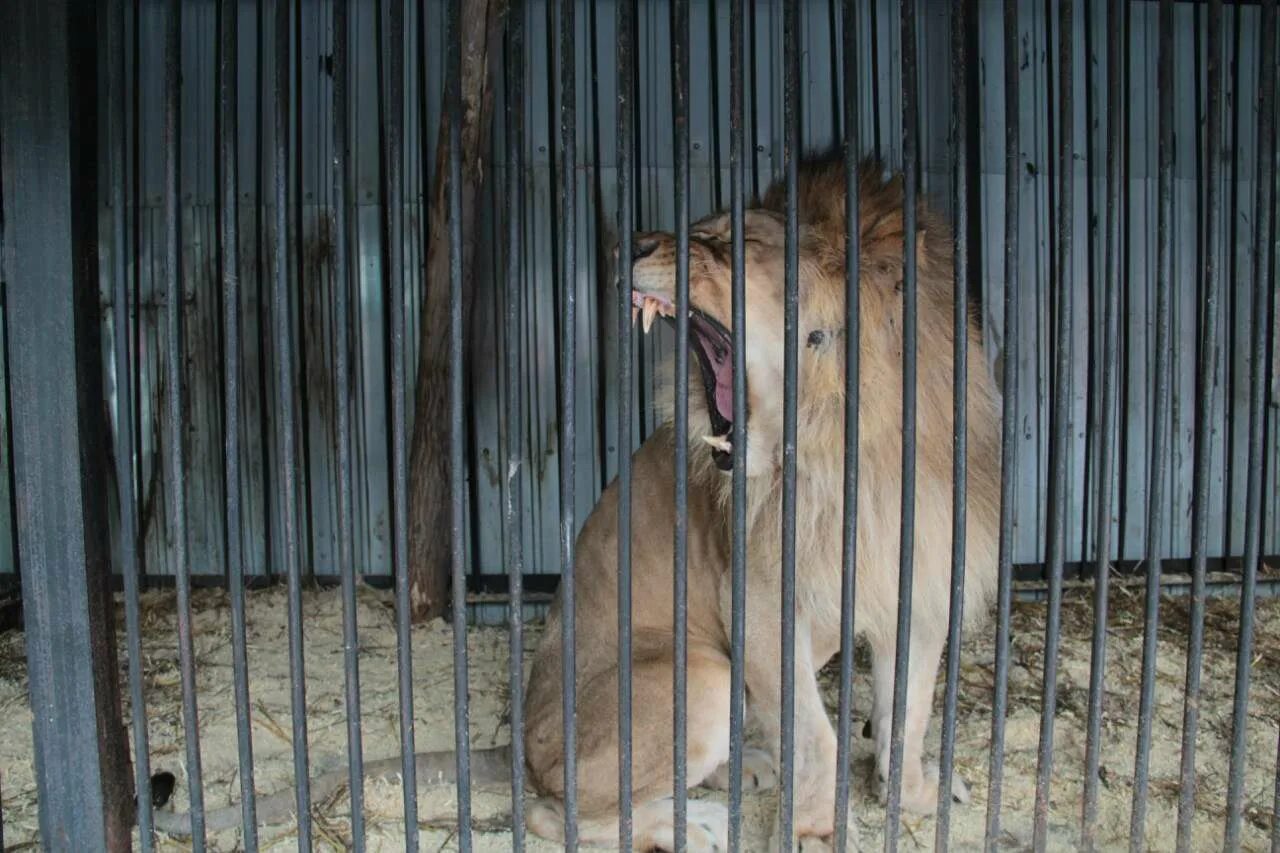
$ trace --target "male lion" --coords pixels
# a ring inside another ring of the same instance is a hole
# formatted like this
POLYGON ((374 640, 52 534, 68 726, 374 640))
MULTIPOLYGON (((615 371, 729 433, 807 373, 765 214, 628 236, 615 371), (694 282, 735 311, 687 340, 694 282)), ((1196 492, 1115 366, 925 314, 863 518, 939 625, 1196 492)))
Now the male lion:
MULTIPOLYGON (((796 544, 794 831, 806 848, 823 846, 833 833, 837 743, 815 676, 839 648, 845 373, 845 175, 841 162, 822 161, 801 167, 798 192, 800 298, 796 544)), ((697 368, 691 384, 688 518, 688 783, 727 786, 730 700, 730 568, 732 365, 730 218, 719 213, 692 226, 690 238, 690 332, 697 368)), ((873 731, 880 781, 888 777, 900 536, 903 225, 901 180, 885 180, 876 163, 860 167, 860 364, 856 627, 872 647, 873 731)), ((746 671, 747 713, 771 749, 744 752, 744 783, 751 788, 773 784, 780 736, 780 602, 783 381, 784 190, 777 185, 745 217, 748 428, 746 671)), ((945 225, 921 205, 917 242, 919 343, 915 557, 902 797, 905 809, 928 813, 937 806, 937 767, 923 764, 922 753, 950 604, 953 307, 951 242, 945 225)), ((632 484, 634 835, 637 849, 673 848, 672 693, 673 435, 669 424, 656 431, 634 456, 632 484)), ((576 568, 579 840, 609 843, 617 838, 617 481, 608 487, 578 536, 576 568)), ((964 610, 971 622, 985 613, 996 581, 1000 452, 997 392, 984 364, 976 317, 969 318, 967 564, 964 610)), ((541 837, 563 838, 562 664, 557 600, 534 660, 525 702, 527 778, 541 798, 529 808, 528 825, 541 837)), ((634 238, 632 299, 648 330, 656 315, 673 316, 676 250, 673 235, 647 232, 634 238)), ((715 850, 727 847, 727 813, 723 804, 689 801, 688 850, 715 850)), ((508 748, 472 751, 473 782, 485 785, 508 777, 508 748)), ((448 752, 419 754, 416 773, 424 783, 453 781, 453 755, 448 752)), ((292 803, 287 791, 258 802, 263 822, 287 815, 292 803)), ((317 778, 311 794, 318 801, 346 783, 344 771, 317 778)), ((157 827, 172 833, 190 832, 186 816, 157 812, 157 827)), ((226 807, 208 815, 209 828, 235 825, 239 810, 226 807)), ((367 765, 368 775, 394 776, 401 764, 393 758, 367 765)), ((963 781, 955 780, 957 798, 968 797, 963 781)))
MULTIPOLYGON (((798 199, 800 300, 796 540, 795 830, 798 840, 825 840, 833 834, 837 742, 817 684, 817 672, 839 650, 845 367, 845 174, 841 162, 812 162, 800 170, 798 199)), ((690 338, 700 375, 691 383, 688 536, 688 783, 725 785, 730 745, 730 570, 732 363, 730 217, 722 212, 696 223, 689 237, 690 338)), ((874 163, 860 168, 861 304, 856 628, 871 643, 875 702, 871 720, 881 781, 888 777, 900 538, 903 229, 901 179, 883 180, 874 163)), ((772 782, 780 731, 780 599, 784 328, 784 188, 775 185, 745 217, 748 508, 745 672, 748 714, 774 752, 746 752, 747 784, 772 782)), ((922 764, 922 750, 948 618, 951 539, 953 291, 950 237, 944 225, 922 207, 917 243, 919 340, 915 568, 902 794, 905 809, 930 813, 937 803, 937 767, 922 764)), ((673 435, 668 423, 636 452, 633 471, 634 829, 637 847, 672 847, 672 621, 673 435)), ((579 535, 576 566, 579 827, 582 841, 612 841, 617 834, 617 482, 608 487, 579 535)), ((996 582, 1000 453, 997 392, 985 368, 976 318, 970 325, 966 615, 985 612, 996 582)), ((549 614, 546 639, 535 657, 525 705, 528 773, 543 798, 529 812, 530 829, 549 838, 561 837, 563 784, 560 603, 549 614)), ((671 234, 641 233, 633 238, 633 304, 643 312, 646 332, 655 315, 674 316, 676 244, 671 234)), ((689 850, 724 848, 728 813, 717 803, 689 802, 689 850)))

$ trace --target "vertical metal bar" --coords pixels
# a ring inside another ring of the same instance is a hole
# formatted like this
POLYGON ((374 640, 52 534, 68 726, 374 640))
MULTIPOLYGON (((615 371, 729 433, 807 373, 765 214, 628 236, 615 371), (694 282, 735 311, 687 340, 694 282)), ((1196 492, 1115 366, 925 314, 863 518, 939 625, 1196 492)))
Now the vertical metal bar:
POLYGON ((351 295, 357 287, 356 262, 359 257, 358 226, 349 206, 355 192, 355 166, 351 156, 350 97, 350 0, 333 0, 333 136, 334 228, 336 237, 334 251, 335 300, 334 305, 335 346, 334 371, 338 482, 337 498, 339 566, 343 603, 343 641, 348 757, 348 782, 351 810, 351 844, 356 853, 365 849, 363 760, 359 668, 359 649, 353 531, 353 468, 351 452, 351 405, 352 387, 350 365, 352 348, 351 295))
POLYGON ((310 849, 311 843, 309 760, 307 737, 305 675, 302 621, 301 579, 297 509, 297 456, 295 446, 294 375, 292 360, 292 334, 288 279, 288 169, 290 69, 289 3, 279 2, 275 10, 275 62, 273 79, 275 104, 273 138, 274 241, 272 279, 272 317, 275 339, 274 349, 280 455, 277 464, 282 543, 288 586, 288 622, 292 737, 299 849, 310 849))
POLYGON ((1142 671, 1130 835, 1130 853, 1145 849, 1144 839, 1149 785, 1149 756, 1155 707, 1155 671, 1158 643, 1159 594, 1166 508, 1164 497, 1170 467, 1168 417, 1171 394, 1169 368, 1171 355, 1170 314, 1172 283, 1172 214, 1173 102, 1173 0, 1161 0, 1159 11, 1158 112, 1157 252, 1154 387, 1150 473, 1146 525, 1146 587, 1142 671))
POLYGON ((731 315, 733 378, 731 572, 731 664, 729 846, 732 851, 738 851, 742 844, 742 766, 744 739, 745 680, 746 505, 747 420, 746 373, 745 251, 744 217, 745 205, 744 133, 745 115, 745 61, 744 0, 730 0, 730 120, 729 135, 731 247, 731 315))
POLYGON ((407 849, 418 849, 417 784, 415 768, 410 592, 407 537, 408 511, 406 431, 407 427, 405 357, 406 349, 403 246, 403 184, 402 179, 404 24, 404 6, 401 0, 387 0, 385 12, 379 16, 378 27, 385 27, 381 43, 388 53, 379 65, 384 77, 380 82, 385 101, 384 124, 382 129, 384 194, 383 236, 386 265, 386 298, 388 307, 391 409, 391 438, 393 546, 393 569, 396 581, 396 627, 403 808, 407 849))
POLYGON ((172 0, 166 21, 163 141, 164 149, 165 272, 165 413, 168 429, 165 436, 167 514, 173 549, 172 557, 177 591, 177 627, 193 846, 196 851, 204 850, 205 822, 190 598, 191 588, 188 554, 184 472, 183 361, 182 317, 185 292, 181 268, 182 240, 180 196, 181 0, 172 0))
MULTIPOLYGON (((453 0, 452 9, 449 54, 447 108, 449 115, 449 179, 448 184, 450 352, 450 468, 452 576, 451 585, 454 652, 454 711, 459 851, 470 853, 471 839, 469 718, 465 541, 465 499, 466 477, 464 408, 465 402, 462 303, 462 189, 461 0, 453 0)), ((392 73, 398 75, 399 57, 403 50, 402 37, 393 41, 392 73)), ((404 12, 399 0, 392 0, 391 6, 404 12)))
POLYGON ((850 749, 852 734, 854 651, 855 636, 858 493, 858 417, 860 396, 860 239, 859 154, 861 125, 858 107, 859 89, 857 42, 858 5, 852 0, 843 0, 841 14, 843 96, 846 240, 845 259, 845 408, 840 651, 840 673, 837 726, 837 782, 834 821, 835 831, 834 848, 843 852, 848 846, 848 811, 850 795, 850 749))
POLYGON ((1002 435, 999 544, 998 559, 997 629, 986 823, 984 846, 989 853, 995 851, 999 840, 1006 711, 1008 694, 1009 638, 1012 593, 1013 520, 1015 495, 1014 467, 1016 458, 1017 426, 1017 372, 1019 312, 1018 275, 1019 204, 1021 169, 1019 129, 1020 97, 1019 88, 1020 44, 1018 21, 1018 0, 1004 0, 1004 11, 1005 197, 1004 303, 1002 368, 1002 435))
POLYGON ((1103 690, 1105 666, 1110 565, 1113 488, 1116 458, 1117 378, 1119 353, 1120 267, 1121 240, 1120 217, 1122 102, 1124 87, 1122 77, 1122 5, 1108 4, 1107 61, 1106 229, 1105 287, 1102 378, 1099 420, 1094 427, 1099 436, 1099 471, 1096 484, 1094 526, 1094 623, 1092 637, 1081 836, 1083 849, 1092 850, 1096 840, 1103 690))
POLYGON ((901 511, 897 625, 896 634, 885 850, 896 851, 900 829, 901 784, 904 744, 904 726, 909 670, 910 633, 914 559, 917 386, 917 185, 917 108, 918 92, 915 13, 915 0, 901 0, 902 149, 903 153, 903 310, 901 511))
POLYGON ((1059 62, 1059 97, 1058 228, 1056 276, 1056 324, 1053 348, 1049 489, 1046 555, 1048 574, 1048 599, 1046 619, 1040 731, 1033 824, 1033 847, 1043 849, 1046 842, 1053 759, 1053 737, 1057 700, 1057 678, 1061 624, 1061 602, 1066 540, 1068 442, 1071 427, 1073 298, 1074 146, 1073 58, 1074 0, 1063 0, 1058 4, 1059 62))
POLYGON ((220 241, 222 276, 224 355, 223 376, 226 575, 230 594, 233 684, 235 694, 243 845, 247 851, 257 850, 256 806, 246 639, 240 461, 240 377, 239 270, 237 193, 238 181, 238 78, 238 2, 219 3, 219 61, 218 65, 220 189, 220 241))
POLYGON ((673 0, 671 8, 671 37, 673 49, 673 79, 675 183, 674 201, 676 249, 675 304, 675 409, 674 413, 675 521, 673 553, 673 799, 674 846, 677 853, 685 849, 687 810, 687 575, 688 509, 689 283, 689 19, 688 0, 673 0))
POLYGON ((1206 199, 1207 217, 1199 346, 1198 407, 1192 495, 1192 585, 1183 722, 1176 850, 1180 853, 1190 852, 1192 824, 1195 810, 1196 768, 1195 754, 1199 712, 1205 614, 1208 537, 1210 468, 1212 457, 1218 344, 1219 268, 1221 245, 1221 159, 1218 155, 1223 124, 1221 86, 1223 0, 1210 0, 1207 27, 1207 114, 1205 132, 1207 175, 1206 199))
POLYGON ((795 576, 798 350, 799 299, 798 294, 799 259, 798 202, 798 162, 801 155, 799 122, 800 76, 800 5, 790 2, 784 8, 784 124, 783 129, 785 186, 786 190, 784 272, 784 374, 781 603, 781 790, 779 824, 783 849, 790 851, 793 837, 795 716, 795 576))
POLYGON ((1231 742, 1224 849, 1237 850, 1240 845, 1247 738, 1248 701, 1253 652, 1254 608, 1256 593, 1256 576, 1262 553, 1262 491, 1267 349, 1272 251, 1270 239, 1273 212, 1270 201, 1273 190, 1274 103, 1276 80, 1276 0, 1264 0, 1261 12, 1258 110, 1257 181, 1254 270, 1250 356, 1249 427, 1247 451, 1244 555, 1231 742))
POLYGON ((561 132, 560 197, 562 237, 561 279, 561 307, 562 315, 560 461, 561 561, 563 690, 565 845, 570 852, 577 849, 576 674, 574 563, 575 513, 575 417, 577 308, 576 303, 576 163, 575 0, 560 0, 558 47, 560 66, 560 126, 561 132))
POLYGON ((110 159, 108 181, 109 202, 112 210, 111 255, 113 350, 116 387, 117 426, 114 449, 120 532, 120 569, 124 590, 126 641, 133 741, 134 785, 140 847, 146 852, 154 848, 150 778, 149 739, 144 688, 141 638, 139 534, 134 456, 135 428, 133 404, 134 365, 130 358, 131 325, 126 250, 126 224, 124 146, 128 144, 123 101, 125 89, 125 0, 116 0, 108 10, 108 93, 119 98, 107 112, 110 159))
POLYGON ((967 483, 968 274, 968 143, 967 122, 968 73, 966 0, 953 0, 951 19, 951 137, 954 145, 952 187, 954 205, 953 242, 954 283, 953 290, 953 509, 950 602, 947 648, 947 660, 939 773, 938 813, 934 848, 940 853, 948 848, 962 630, 965 570, 967 483))
POLYGON ((116 850, 129 848, 132 817, 128 748, 120 708, 109 579, 107 521, 101 484, 105 483, 101 330, 98 287, 97 124, 97 15, 95 4, 55 2, 0 4, 0 159, 5 247, 23 262, 8 265, 7 304, 11 385, 14 493, 34 739, 33 745, 42 850, 116 850))
MULTIPOLYGON (((507 19, 505 130, 507 145, 506 193, 507 205, 507 281, 505 327, 508 474, 505 536, 508 544, 509 613, 508 618, 510 664, 509 675, 511 738, 512 848, 518 852, 524 849, 524 798, 523 639, 524 604, 523 600, 522 483, 525 458, 523 444, 523 417, 521 403, 521 313, 523 240, 524 64, 524 9, 521 0, 512 0, 507 19)), ((619 459, 628 454, 620 450, 619 459)))
POLYGON ((635 65, 634 0, 622 0, 617 7, 617 60, 619 65, 617 98, 618 252, 618 381, 617 448, 619 493, 618 500, 618 574, 619 808, 619 850, 630 851, 633 843, 632 724, 632 563, 631 559, 632 459, 633 436, 632 429, 633 343, 632 318, 632 240, 634 228, 633 153, 634 149, 633 104, 635 65))
MULTIPOLYGON (((305 293, 307 270, 305 245, 304 186, 305 153, 304 143, 303 22, 304 0, 293 0, 293 63, 294 155, 292 165, 294 174, 293 219, 294 297, 296 309, 298 376, 308 376, 307 317, 305 293)), ((310 409, 310 391, 308 382, 299 382, 297 387, 300 448, 297 457, 301 463, 300 489, 302 504, 299 508, 301 519, 299 538, 299 556, 302 574, 311 581, 315 578, 314 552, 311 533, 314 529, 311 491, 307 478, 311 453, 308 420, 310 409)))

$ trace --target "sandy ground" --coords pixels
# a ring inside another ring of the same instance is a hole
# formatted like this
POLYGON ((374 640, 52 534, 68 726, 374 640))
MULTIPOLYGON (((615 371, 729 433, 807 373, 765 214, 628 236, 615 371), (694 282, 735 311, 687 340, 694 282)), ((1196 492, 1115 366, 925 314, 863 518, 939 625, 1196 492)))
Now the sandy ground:
MULTIPOLYGON (((1099 841, 1108 850, 1127 846, 1141 651, 1141 590, 1116 587, 1109 623, 1099 841)), ((1079 839, 1092 610, 1087 589, 1065 596, 1050 824, 1052 849, 1074 849, 1079 839)), ((286 788, 292 775, 285 597, 277 588, 249 593, 248 618, 257 790, 265 794, 286 788)), ((1029 850, 1038 735, 1045 606, 1015 604, 1004 785, 1003 846, 1029 850)), ((194 608, 205 798, 211 809, 238 799, 228 602, 221 591, 201 591, 195 595, 194 608)), ((1220 849, 1224 807, 1238 601, 1211 600, 1207 618, 1194 849, 1220 849)), ((1175 827, 1188 606, 1185 598, 1162 601, 1147 843, 1151 850, 1172 850, 1175 827)), ((1247 850, 1269 849, 1280 708, 1280 600, 1266 598, 1258 603, 1257 646, 1251 692, 1244 842, 1247 850)), ((346 766, 340 598, 337 590, 316 590, 305 593, 308 730, 313 774, 346 766)), ((7 850, 35 848, 37 828, 31 734, 21 633, 0 634, 0 783, 7 850)), ((153 592, 143 602, 147 708, 153 770, 172 770, 180 779, 175 801, 187 808, 173 593, 153 592)), ((963 649, 957 767, 973 788, 973 803, 952 810, 952 849, 976 849, 981 842, 986 804, 993 647, 991 632, 967 639, 963 649)), ((398 754, 396 650, 392 609, 385 594, 362 588, 359 598, 361 689, 365 756, 370 760, 398 754)), ((415 728, 418 749, 449 749, 453 744, 451 627, 440 621, 413 630, 415 728)), ((470 629, 472 743, 478 747, 508 742, 507 639, 503 629, 470 629)), ((398 783, 370 785, 366 802, 369 850, 403 850, 398 783)), ((860 848, 879 847, 884 816, 872 794, 869 743, 857 736, 853 774, 860 848)), ((437 788, 420 791, 421 850, 455 849, 453 789, 437 788)), ((510 850, 510 834, 503 828, 509 802, 503 789, 475 792, 476 850, 510 850)), ((316 810, 316 848, 341 849, 349 840, 348 801, 344 795, 316 810)), ((759 793, 746 800, 745 829, 751 849, 762 849, 775 807, 770 793, 759 793)), ((904 821, 903 848, 932 848, 935 820, 911 817, 904 821)), ((292 825, 277 825, 260 831, 263 849, 288 849, 297 843, 292 825)), ((859 656, 854 731, 859 732, 869 708, 866 660, 859 656)), ((240 833, 234 829, 210 838, 213 850, 236 850, 240 833)), ((836 669, 832 665, 822 676, 834 710, 836 669)), ((160 849, 190 849, 185 843, 162 839, 160 849)), ((531 647, 541 639, 537 624, 525 632, 531 647)), ((531 837, 529 850, 557 849, 531 837)), ((930 750, 937 749, 938 719, 935 715, 930 750)), ((720 797, 699 789, 693 796, 720 797)))

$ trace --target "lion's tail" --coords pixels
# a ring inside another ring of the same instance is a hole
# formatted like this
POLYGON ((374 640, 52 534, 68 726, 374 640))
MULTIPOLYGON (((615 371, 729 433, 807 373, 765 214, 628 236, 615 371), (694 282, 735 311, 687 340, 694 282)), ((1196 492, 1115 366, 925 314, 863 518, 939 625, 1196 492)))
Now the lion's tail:
MULTIPOLYGON (((496 785, 511 780, 511 751, 508 745, 473 751, 471 755, 471 781, 477 785, 496 785)), ((415 775, 419 786, 452 784, 456 782, 456 755, 451 751, 416 753, 415 758, 415 775)), ((288 819, 296 810, 296 789, 288 788, 257 800, 257 821, 264 824, 278 823, 288 819)), ((327 800, 348 785, 350 775, 344 768, 313 778, 310 795, 313 806, 327 800)), ((190 837, 193 831, 190 812, 183 813, 157 810, 153 814, 155 830, 174 837, 190 837)), ((215 832, 239 826, 242 820, 242 809, 239 803, 206 812, 205 817, 205 831, 215 832)), ((388 758, 366 764, 363 773, 366 780, 392 779, 400 775, 402 767, 401 758, 388 758)))

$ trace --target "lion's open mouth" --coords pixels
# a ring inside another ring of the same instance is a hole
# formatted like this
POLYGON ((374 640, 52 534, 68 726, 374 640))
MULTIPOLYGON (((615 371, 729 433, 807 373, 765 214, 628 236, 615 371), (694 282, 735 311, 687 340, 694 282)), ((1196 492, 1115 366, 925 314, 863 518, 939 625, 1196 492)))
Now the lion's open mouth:
MULTIPOLYGON (((689 320, 690 346, 700 367, 712 434, 703 438, 711 448, 713 460, 721 471, 732 470, 732 445, 730 439, 733 411, 733 384, 732 335, 721 323, 701 310, 691 306, 689 320)), ((632 291, 633 323, 641 317, 643 330, 647 335, 656 316, 674 322, 675 308, 664 297, 632 291)))

